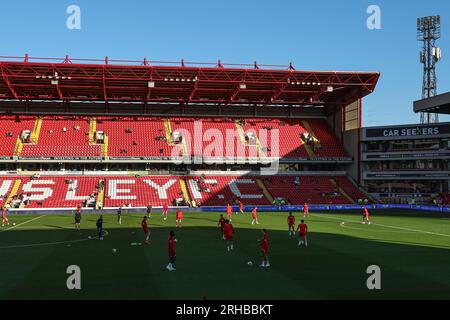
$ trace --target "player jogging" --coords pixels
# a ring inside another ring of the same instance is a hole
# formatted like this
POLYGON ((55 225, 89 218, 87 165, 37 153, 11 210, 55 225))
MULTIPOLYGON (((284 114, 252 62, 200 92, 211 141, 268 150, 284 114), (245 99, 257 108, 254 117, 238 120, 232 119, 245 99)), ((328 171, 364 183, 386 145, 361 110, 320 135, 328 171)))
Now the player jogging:
POLYGON ((2 212, 2 228, 5 224, 5 222, 8 226, 10 224, 8 219, 6 215, 7 211, 7 209, 6 204, 4 207, 3 205, 2 212))
POLYGON ((163 207, 162 212, 164 222, 166 220, 167 220, 168 213, 169 209, 167 204, 164 204, 163 207))
POLYGON ((121 225, 122 221, 122 207, 121 205, 118 209, 117 214, 117 220, 119 225, 121 225))
POLYGON ((289 236, 294 235, 295 235, 295 216, 291 213, 293 212, 289 212, 288 219, 287 217, 288 228, 288 232, 289 236))
POLYGON ((260 266, 261 267, 270 267, 270 264, 268 258, 269 243, 267 230, 263 228, 262 233, 262 237, 259 242, 261 254, 262 254, 262 262, 260 266))
POLYGON ((167 270, 172 271, 177 270, 174 268, 174 264, 176 260, 175 246, 175 242, 177 242, 174 231, 170 231, 168 241, 168 245, 169 261, 168 265, 166 267, 167 270))
POLYGON ((362 224, 366 224, 366 221, 370 226, 371 222, 369 218, 369 212, 367 208, 368 207, 363 207, 363 219, 362 224))
POLYGON ((229 251, 234 250, 234 246, 233 241, 234 230, 233 226, 230 222, 229 220, 225 220, 224 231, 225 240, 226 244, 227 251, 229 251))
POLYGON ((75 228, 78 232, 80 230, 81 216, 81 207, 82 206, 78 205, 76 210, 74 218, 75 220, 75 228))
POLYGON ((228 203, 226 207, 226 212, 227 218, 231 223, 232 211, 232 206, 228 203))
POLYGON ((182 213, 181 209, 178 209, 177 213, 176 211, 176 227, 181 227, 183 215, 183 211, 182 213))
POLYGON ((223 216, 223 214, 220 214, 220 217, 218 223, 219 228, 220 226, 222 236, 225 241, 224 229, 225 225, 226 225, 226 221, 223 216))
POLYGON ((96 222, 96 224, 98 232, 98 236, 99 240, 103 240, 103 219, 101 214, 100 216, 96 222))
POLYGON ((146 210, 147 214, 147 217, 150 218, 151 216, 152 210, 152 206, 150 203, 147 207, 147 212, 146 210))
POLYGON ((303 217, 309 217, 309 208, 308 203, 305 202, 303 209, 304 212, 303 217))
POLYGON ((242 214, 244 214, 244 205, 242 201, 239 201, 239 212, 242 214))
POLYGON ((259 224, 257 216, 257 207, 254 207, 252 211, 252 220, 251 224, 253 225, 256 221, 256 224, 259 224))
POLYGON ((301 223, 298 225, 297 230, 299 235, 299 239, 298 246, 301 246, 303 243, 306 247, 308 245, 307 240, 307 236, 308 228, 306 224, 305 225, 304 220, 301 220, 301 223))
POLYGON ((144 216, 142 222, 141 221, 141 226, 145 235, 145 243, 148 244, 150 243, 150 239, 149 241, 150 235, 150 231, 149 231, 147 222, 148 216, 144 216))

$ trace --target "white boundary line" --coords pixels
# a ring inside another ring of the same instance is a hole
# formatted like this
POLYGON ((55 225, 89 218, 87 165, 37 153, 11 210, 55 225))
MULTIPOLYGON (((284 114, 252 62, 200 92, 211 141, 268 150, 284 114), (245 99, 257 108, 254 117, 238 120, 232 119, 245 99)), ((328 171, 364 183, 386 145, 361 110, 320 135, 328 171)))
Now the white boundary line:
MULTIPOLYGON (((18 245, 4 246, 0 246, 0 250, 4 249, 23 248, 30 247, 45 246, 61 244, 72 243, 80 242, 98 239, 98 237, 90 237, 92 238, 87 238, 72 240, 60 241, 56 242, 38 243, 32 244, 18 245)), ((104 234, 102 235, 106 236, 110 234, 107 230, 103 230, 104 234)))
POLYGON ((43 215, 36 217, 32 219, 26 221, 18 224, 14 226, 12 226, 6 229, 0 230, 0 234, 1 232, 5 232, 18 227, 27 223, 31 222, 40 218, 44 217, 44 215, 43 215))
MULTIPOLYGON (((385 227, 402 230, 415 232, 419 233, 423 233, 433 235, 446 237, 450 237, 450 235, 448 234, 444 234, 427 231, 420 230, 408 228, 400 227, 396 226, 384 225, 385 224, 372 223, 372 225, 375 225, 385 227)), ((354 222, 358 223, 358 221, 356 220, 346 219, 331 217, 324 215, 320 215, 320 216, 331 219, 348 222, 354 222)))
MULTIPOLYGON (((346 224, 345 225, 343 221, 340 225, 343 228, 367 232, 365 231, 392 233, 399 233, 410 234, 417 233, 414 231, 405 231, 407 230, 402 231, 388 230, 379 229, 375 230, 366 228, 367 229, 355 227, 351 227, 346 224)), ((361 225, 361 223, 360 222, 356 222, 350 221, 347 220, 348 223, 353 223, 357 225, 361 225)), ((373 223, 370 225, 374 225, 373 223)))

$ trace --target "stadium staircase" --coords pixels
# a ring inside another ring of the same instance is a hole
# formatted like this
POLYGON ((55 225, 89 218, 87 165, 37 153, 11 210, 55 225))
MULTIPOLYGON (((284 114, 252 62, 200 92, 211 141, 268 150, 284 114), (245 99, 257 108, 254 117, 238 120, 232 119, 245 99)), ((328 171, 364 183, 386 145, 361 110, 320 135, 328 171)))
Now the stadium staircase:
POLYGON ((191 205, 191 199, 189 191, 185 179, 181 178, 179 180, 180 185, 183 195, 184 199, 187 204, 191 205))
POLYGON ((104 157, 108 157, 108 148, 109 142, 109 138, 105 133, 104 138, 103 144, 101 144, 101 156, 104 157))
POLYGON ((91 118, 89 124, 89 143, 91 144, 95 144, 95 135, 97 124, 96 118, 91 118))
MULTIPOLYGON (((246 146, 250 146, 249 145, 246 140, 245 137, 246 136, 245 131, 241 124, 240 125, 239 121, 235 121, 235 123, 236 129, 241 141, 242 145, 246 146)), ((258 138, 256 134, 256 146, 259 158, 260 157, 265 157, 266 155, 262 148, 259 138, 258 138)))
POLYGON ((274 202, 274 198, 270 192, 267 188, 264 182, 260 179, 256 179, 256 182, 257 184, 261 189, 264 195, 268 201, 272 204, 274 202))
POLYGON ((100 209, 104 207, 105 199, 105 193, 106 183, 106 179, 99 179, 99 184, 103 182, 103 188, 99 190, 98 195, 97 193, 96 209, 100 209))
POLYGON ((242 144, 245 146, 247 146, 247 143, 245 137, 245 132, 241 124, 236 119, 235 123, 236 129, 239 136, 242 144))
MULTIPOLYGON (((172 139, 172 131, 173 133, 171 119, 167 118, 165 119, 164 120, 164 128, 166 139, 167 142, 169 146, 176 146, 176 145, 172 139)), ((188 153, 187 151, 186 140, 184 137, 181 137, 181 142, 178 144, 181 146, 180 151, 180 156, 182 156, 188 153)))
POLYGON ((42 125, 43 120, 42 117, 38 117, 35 122, 35 124, 33 130, 31 131, 30 138, 31 143, 36 144, 38 142, 42 125))
POLYGON ((338 190, 346 199, 350 201, 351 204, 355 204, 356 203, 354 199, 339 185, 337 183, 335 179, 330 179, 331 184, 338 189, 338 190))
MULTIPOLYGON (((312 137, 313 137, 314 141, 318 142, 319 141, 316 137, 311 127, 307 121, 305 120, 302 121, 303 126, 312 137)), ((315 154, 311 147, 306 143, 302 145, 305 147, 309 157, 315 157, 315 154)), ((318 143, 318 147, 320 147, 320 143, 318 143)))
POLYGON ((5 203, 5 205, 9 205, 11 202, 13 198, 17 193, 22 183, 22 180, 18 179, 16 179, 5 203))
POLYGON ((20 156, 23 149, 23 144, 20 138, 20 136, 18 136, 17 139, 13 155, 16 156, 20 156))
POLYGON ((169 118, 165 118, 167 119, 164 119, 164 126, 166 138, 167 143, 171 146, 175 145, 174 144, 172 140, 172 129, 171 122, 169 118))

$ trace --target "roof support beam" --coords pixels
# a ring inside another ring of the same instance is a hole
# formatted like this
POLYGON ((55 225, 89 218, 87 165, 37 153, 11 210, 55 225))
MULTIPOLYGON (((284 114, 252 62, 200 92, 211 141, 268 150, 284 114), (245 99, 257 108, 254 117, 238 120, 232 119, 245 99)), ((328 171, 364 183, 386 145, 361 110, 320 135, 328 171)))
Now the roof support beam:
POLYGON ((106 88, 106 65, 103 65, 102 72, 102 85, 104 101, 107 102, 108 100, 108 98, 106 88))
POLYGON ((10 91, 10 92, 15 99, 18 99, 18 96, 14 88, 10 82, 7 75, 5 73, 4 75, 3 67, 2 70, 2 76, 10 91))

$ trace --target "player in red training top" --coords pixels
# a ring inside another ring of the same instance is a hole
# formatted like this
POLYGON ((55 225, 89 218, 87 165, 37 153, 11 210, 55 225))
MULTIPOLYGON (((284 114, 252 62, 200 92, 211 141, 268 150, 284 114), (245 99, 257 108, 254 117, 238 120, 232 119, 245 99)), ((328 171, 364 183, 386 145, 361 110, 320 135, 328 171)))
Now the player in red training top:
POLYGON ((145 235, 145 243, 148 244, 150 243, 149 237, 150 239, 150 230, 149 232, 147 221, 148 217, 146 216, 144 216, 142 222, 141 221, 141 226, 145 235))
POLYGON ((234 246, 233 241, 234 230, 233 226, 230 222, 229 220, 225 220, 224 233, 227 251, 229 251, 234 250, 234 246))
POLYGON ((239 211, 242 215, 244 212, 244 205, 242 201, 239 201, 239 211))
POLYGON ((174 231, 170 231, 168 239, 168 245, 169 261, 168 265, 166 267, 167 270, 172 271, 177 270, 174 268, 174 264, 176 260, 175 246, 175 242, 177 242, 174 231))
POLYGON ((297 229, 299 235, 299 239, 298 246, 301 246, 303 243, 306 247, 308 245, 307 240, 307 236, 308 228, 303 219, 301 222, 298 226, 297 229))
POLYGON ((6 205, 2 207, 2 228, 5 224, 10 225, 9 221, 6 215, 7 213, 7 209, 6 205))
POLYGON ((303 217, 309 217, 309 208, 308 203, 305 202, 303 209, 304 209, 304 213, 303 217))
POLYGON ((259 224, 257 214, 257 207, 254 207, 252 211, 252 224, 251 222, 252 226, 256 221, 256 224, 259 224))
POLYGON ((227 218, 231 223, 232 211, 232 206, 228 203, 226 207, 226 214, 227 218))
POLYGON ((167 204, 164 204, 162 210, 162 214, 164 222, 166 219, 167 221, 167 219, 169 208, 167 204))
POLYGON ((182 213, 181 209, 178 209, 176 213, 176 227, 181 227, 183 215, 183 211, 182 213))
POLYGON ((370 226, 371 222, 369 218, 369 212, 367 208, 365 207, 363 207, 363 219, 362 224, 366 224, 366 221, 370 226))
POLYGON ((266 229, 263 229, 262 232, 262 237, 259 242, 261 254, 262 254, 262 262, 260 266, 261 267, 270 267, 270 264, 268 259, 269 243, 268 234, 266 229))
POLYGON ((220 214, 220 217, 218 223, 219 228, 220 226, 222 236, 225 241, 224 229, 225 225, 226 225, 226 221, 223 216, 223 214, 220 214))
POLYGON ((294 235, 295 235, 295 216, 291 213, 293 212, 289 212, 289 214, 287 220, 288 226, 288 230, 289 236, 294 235))

